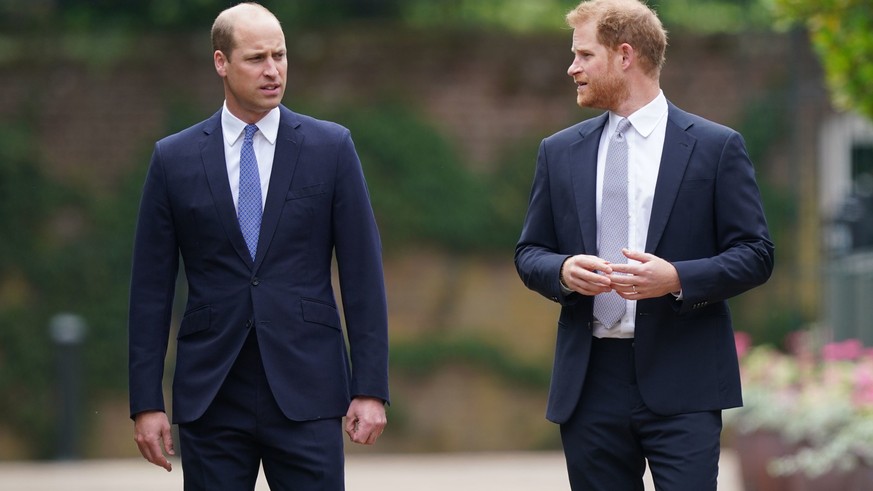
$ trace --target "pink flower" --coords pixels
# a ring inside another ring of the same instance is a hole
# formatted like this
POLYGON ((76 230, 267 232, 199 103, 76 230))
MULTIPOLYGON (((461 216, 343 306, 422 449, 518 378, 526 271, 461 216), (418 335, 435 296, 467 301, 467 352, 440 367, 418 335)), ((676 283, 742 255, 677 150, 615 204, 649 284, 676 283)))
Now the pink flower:
POLYGON ((834 342, 826 344, 822 349, 822 358, 826 361, 856 360, 861 357, 864 352, 864 347, 860 340, 856 339, 848 339, 841 342, 834 342))
POLYGON ((751 337, 747 332, 738 331, 734 334, 737 354, 739 358, 743 358, 748 351, 751 345, 751 337))
POLYGON ((873 407, 873 363, 868 362, 859 364, 855 367, 854 376, 854 381, 853 402, 860 407, 873 407))

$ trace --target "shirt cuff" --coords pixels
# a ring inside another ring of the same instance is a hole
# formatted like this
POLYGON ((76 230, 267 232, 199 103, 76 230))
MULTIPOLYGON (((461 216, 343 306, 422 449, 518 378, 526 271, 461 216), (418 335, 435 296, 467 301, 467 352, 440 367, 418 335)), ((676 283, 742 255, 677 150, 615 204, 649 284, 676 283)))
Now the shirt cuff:
POLYGON ((565 262, 572 256, 568 256, 563 261, 559 270, 559 283, 561 292, 565 297, 570 295, 575 292, 564 284, 563 280, 563 270, 565 262))

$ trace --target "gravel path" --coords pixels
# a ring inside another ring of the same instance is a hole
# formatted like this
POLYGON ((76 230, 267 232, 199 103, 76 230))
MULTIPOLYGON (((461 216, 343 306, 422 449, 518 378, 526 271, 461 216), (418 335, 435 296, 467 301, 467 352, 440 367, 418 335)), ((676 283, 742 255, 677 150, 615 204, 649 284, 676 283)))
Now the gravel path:
MULTIPOLYGON (((347 457, 346 482, 347 491, 569 491, 562 454, 553 452, 526 453, 510 452, 506 453, 414 454, 404 455, 368 454, 353 453, 347 457)), ((0 490, 19 491, 127 491, 182 490, 181 462, 174 461, 174 472, 168 473, 139 459, 125 459, 50 463, 8 462, 0 463, 0 490)), ((722 456, 719 484, 719 491, 743 491, 735 455, 726 449, 722 456)), ((257 486, 257 491, 269 490, 262 474, 257 486)), ((647 477, 647 490, 654 489, 647 477)))

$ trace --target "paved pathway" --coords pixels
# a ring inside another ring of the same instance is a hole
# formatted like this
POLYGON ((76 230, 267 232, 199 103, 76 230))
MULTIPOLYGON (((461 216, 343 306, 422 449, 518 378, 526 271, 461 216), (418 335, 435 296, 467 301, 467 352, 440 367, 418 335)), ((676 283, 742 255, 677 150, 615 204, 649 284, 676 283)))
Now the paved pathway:
MULTIPOLYGON (((569 491, 562 455, 554 452, 525 453, 511 452, 506 453, 436 454, 387 455, 383 454, 350 454, 347 459, 347 491, 569 491)), ((0 490, 19 491, 129 491, 182 490, 181 464, 175 460, 173 472, 168 473, 139 459, 129 460, 108 460, 55 463, 0 462, 0 490)), ((722 458, 719 485, 719 491, 742 491, 735 455, 725 450, 722 458)), ((269 490, 262 473, 256 491, 269 490)), ((654 489, 647 477, 647 490, 654 489)))

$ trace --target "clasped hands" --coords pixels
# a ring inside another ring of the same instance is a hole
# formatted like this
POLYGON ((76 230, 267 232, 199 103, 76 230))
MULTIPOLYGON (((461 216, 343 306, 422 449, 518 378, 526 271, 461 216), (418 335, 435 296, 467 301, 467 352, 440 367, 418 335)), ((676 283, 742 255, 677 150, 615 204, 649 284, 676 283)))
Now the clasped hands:
POLYGON ((581 294, 591 296, 612 291, 629 300, 638 300, 658 297, 682 290, 678 274, 674 266, 667 261, 651 254, 624 248, 621 253, 633 262, 625 264, 611 263, 597 256, 585 255, 574 255, 565 260, 561 273, 561 280, 566 287, 581 294))

